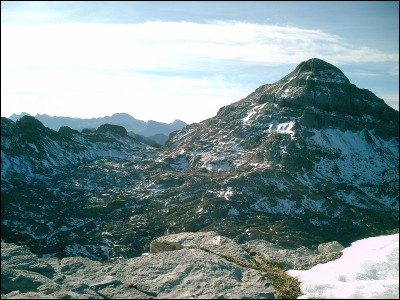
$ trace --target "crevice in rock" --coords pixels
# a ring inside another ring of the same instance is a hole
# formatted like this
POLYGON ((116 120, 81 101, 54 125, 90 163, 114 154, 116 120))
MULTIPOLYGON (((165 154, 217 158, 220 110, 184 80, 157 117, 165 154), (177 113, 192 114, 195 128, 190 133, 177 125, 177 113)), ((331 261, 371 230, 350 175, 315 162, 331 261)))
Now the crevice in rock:
POLYGON ((292 277, 286 273, 287 270, 283 268, 278 264, 274 262, 268 261, 262 254, 255 252, 250 252, 249 255, 253 258, 251 263, 233 258, 225 255, 216 253, 208 249, 202 247, 196 246, 190 246, 189 249, 196 249, 204 251, 218 256, 226 260, 242 267, 248 268, 260 271, 266 274, 267 278, 271 281, 271 284, 275 289, 277 293, 278 299, 296 299, 302 294, 300 288, 300 282, 296 278, 292 277))
POLYGON ((131 282, 126 282, 125 284, 129 287, 134 289, 151 297, 157 297, 158 295, 158 294, 153 292, 145 291, 139 288, 135 283, 131 282))

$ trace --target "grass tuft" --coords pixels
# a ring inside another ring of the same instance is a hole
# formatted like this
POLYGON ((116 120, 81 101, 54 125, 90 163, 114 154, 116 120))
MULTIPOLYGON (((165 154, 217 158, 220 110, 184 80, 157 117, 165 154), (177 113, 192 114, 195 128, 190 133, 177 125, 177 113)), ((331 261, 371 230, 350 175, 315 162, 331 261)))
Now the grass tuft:
POLYGON ((285 269, 278 264, 274 262, 269 261, 259 254, 252 254, 253 258, 256 262, 256 268, 264 272, 271 281, 271 283, 277 291, 277 295, 278 299, 297 299, 301 294, 300 283, 297 279, 292 277, 287 274, 285 269))

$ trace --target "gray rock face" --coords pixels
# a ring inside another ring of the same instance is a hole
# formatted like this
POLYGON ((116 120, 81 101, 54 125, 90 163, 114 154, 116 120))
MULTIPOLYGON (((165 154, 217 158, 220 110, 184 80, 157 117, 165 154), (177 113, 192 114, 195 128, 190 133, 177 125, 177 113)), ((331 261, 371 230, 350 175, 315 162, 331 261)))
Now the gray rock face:
POLYGON ((163 236, 151 242, 150 247, 150 252, 155 253, 180 249, 187 248, 197 249, 209 251, 218 255, 240 261, 249 262, 251 261, 251 257, 244 251, 245 250, 232 240, 226 237, 220 235, 212 231, 210 232, 202 232, 190 233, 186 232, 163 236))
POLYGON ((194 299, 198 298, 211 299, 276 299, 277 293, 266 273, 255 268, 254 259, 245 251, 252 251, 269 261, 277 263, 284 267, 294 269, 304 269, 336 258, 343 247, 337 241, 319 245, 317 252, 304 247, 294 250, 288 250, 262 240, 256 240, 240 246, 232 240, 213 232, 183 233, 160 237, 152 242, 152 254, 128 259, 120 259, 113 262, 100 262, 80 257, 69 257, 61 259, 51 258, 39 258, 30 252, 26 246, 17 246, 13 244, 1 243, 1 263, 2 273, 1 277, 2 299, 74 298, 103 299, 119 298, 138 299, 156 298, 161 299, 194 299))
POLYGON ((286 249, 269 242, 261 240, 254 240, 242 245, 249 251, 259 253, 264 256, 268 260, 273 261, 277 263, 285 269, 294 269, 299 270, 308 269, 318 264, 324 263, 339 258, 344 247, 335 241, 321 244, 318 246, 318 250, 314 251, 304 247, 300 247, 296 249, 286 249))
POLYGON ((128 284, 136 286, 139 290, 143 291, 158 298, 175 299, 209 298, 275 298, 273 289, 270 284, 270 282, 262 272, 237 265, 222 258, 217 255, 196 249, 183 249, 179 250, 164 252, 146 257, 135 258, 128 261, 122 268, 118 267, 111 269, 111 274, 115 274, 115 276, 124 276, 128 284))
POLYGON ((61 260, 54 258, 45 259, 36 257, 24 246, 17 246, 13 244, 2 243, 2 257, 1 261, 2 275, 2 298, 7 299, 26 298, 30 299, 47 298, 77 298, 100 299, 121 298, 138 299, 157 298, 161 299, 224 298, 230 299, 247 298, 269 299, 276 298, 276 293, 269 280, 263 272, 251 268, 247 268, 225 259, 224 255, 242 258, 246 257, 244 250, 230 239, 220 236, 213 232, 203 233, 184 233, 157 239, 160 245, 167 245, 166 248, 159 247, 160 251, 170 250, 168 245, 174 243, 184 248, 179 250, 163 252, 130 259, 123 259, 109 263, 103 263, 80 257, 69 257, 61 260), (205 250, 188 248, 199 245, 220 252, 222 256, 205 250))
POLYGON ((324 243, 320 244, 317 249, 318 252, 322 254, 325 253, 339 252, 343 250, 344 248, 341 244, 336 241, 331 241, 333 242, 324 243))

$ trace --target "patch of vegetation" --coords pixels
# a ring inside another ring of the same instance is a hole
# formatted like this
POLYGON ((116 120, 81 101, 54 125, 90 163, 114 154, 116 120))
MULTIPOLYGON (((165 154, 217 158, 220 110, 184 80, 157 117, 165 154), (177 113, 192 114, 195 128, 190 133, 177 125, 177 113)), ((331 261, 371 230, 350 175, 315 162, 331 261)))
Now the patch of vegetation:
POLYGON ((300 282, 296 279, 288 275, 284 269, 277 264, 273 262, 269 261, 259 254, 255 254, 253 258, 256 260, 256 268, 264 272, 271 281, 272 284, 277 291, 277 295, 279 299, 296 299, 302 294, 300 288, 300 282))
POLYGON ((250 252, 249 255, 253 257, 253 262, 251 263, 231 257, 224 255, 220 253, 216 253, 208 249, 201 247, 197 246, 187 247, 187 248, 203 250, 203 251, 211 253, 221 257, 240 266, 253 269, 258 270, 266 274, 267 278, 271 281, 271 285, 276 289, 278 299, 297 299, 301 295, 300 282, 296 278, 289 276, 286 272, 286 270, 276 263, 268 260, 260 254, 255 252, 250 252))

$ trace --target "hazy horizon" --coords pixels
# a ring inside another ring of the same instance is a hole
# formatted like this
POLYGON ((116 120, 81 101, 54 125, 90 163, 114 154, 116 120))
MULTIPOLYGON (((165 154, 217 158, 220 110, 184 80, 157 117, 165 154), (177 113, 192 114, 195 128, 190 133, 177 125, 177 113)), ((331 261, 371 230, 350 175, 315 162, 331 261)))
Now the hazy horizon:
MULTIPOLYGON (((118 112, 108 115, 98 117, 84 118, 73 117, 58 115, 55 116, 46 114, 39 114, 41 113, 34 114, 30 114, 26 112, 22 112, 20 113, 14 113, 9 116, 5 116, 8 118, 10 118, 15 115, 15 116, 19 116, 27 114, 28 115, 35 117, 38 115, 42 116, 57 117, 75 118, 82 119, 98 119, 107 117, 111 117, 117 114, 128 114, 123 112, 118 112)), ((162 122, 157 120, 151 119, 144 122, 149 122, 153 121, 158 122, 165 123, 167 122, 162 122)), ((176 119, 171 122, 166 123, 169 124, 170 124, 177 121, 183 121, 179 119, 176 119)), ((129 114, 128 115, 139 121, 144 121, 137 118, 134 118, 136 117, 129 114)))
POLYGON ((201 2, 112 2, 106 1, 84 2, 15 2, 1 1, 1 98, 2 117, 23 113, 83 118, 97 118, 124 112, 140 120, 170 123, 178 119, 190 124, 215 116, 219 108, 244 98, 261 85, 275 82, 292 71, 299 63, 314 57, 320 58, 340 68, 353 84, 371 91, 392 107, 399 111, 399 3, 394 1, 382 2, 201 2))

